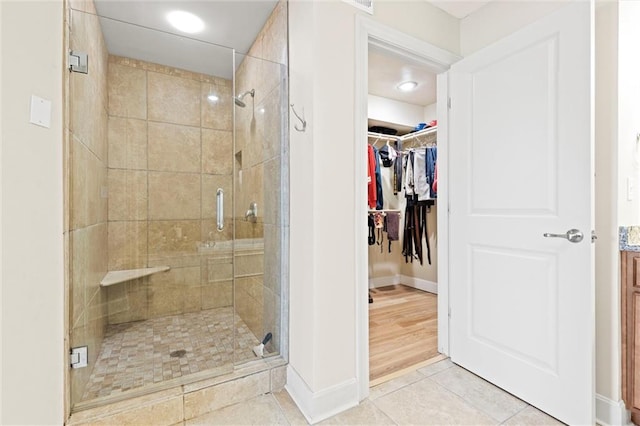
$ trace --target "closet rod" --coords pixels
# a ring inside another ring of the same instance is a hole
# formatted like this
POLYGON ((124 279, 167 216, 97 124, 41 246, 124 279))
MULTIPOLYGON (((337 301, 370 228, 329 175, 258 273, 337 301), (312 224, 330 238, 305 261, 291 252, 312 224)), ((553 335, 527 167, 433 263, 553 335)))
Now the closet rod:
POLYGON ((383 213, 394 212, 401 213, 401 210, 395 209, 382 209, 378 210, 368 210, 368 213, 383 213))
POLYGON ((401 137, 372 132, 368 132, 368 137, 371 138, 376 138, 384 140, 393 141, 397 141, 401 137))

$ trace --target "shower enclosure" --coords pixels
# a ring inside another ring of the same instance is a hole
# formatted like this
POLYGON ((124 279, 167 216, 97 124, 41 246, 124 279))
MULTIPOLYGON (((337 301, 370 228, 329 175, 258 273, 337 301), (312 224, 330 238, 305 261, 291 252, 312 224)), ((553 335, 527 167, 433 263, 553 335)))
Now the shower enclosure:
POLYGON ((71 361, 87 361, 88 366, 69 369, 71 411, 75 411, 232 372, 238 365, 268 357, 287 356, 286 304, 288 220, 288 108, 286 2, 278 2, 248 53, 240 54, 233 49, 140 26, 105 16, 89 2, 71 3, 68 42, 72 55, 88 54, 88 73, 70 72, 67 85, 66 214, 68 245, 69 342, 74 351, 71 361), (142 40, 148 47, 131 56, 126 40, 142 40), (159 60, 158 49, 172 51, 173 62, 159 60), (105 38, 106 32, 120 34, 124 44, 105 38), (269 332, 272 337, 263 348, 259 344, 269 332))

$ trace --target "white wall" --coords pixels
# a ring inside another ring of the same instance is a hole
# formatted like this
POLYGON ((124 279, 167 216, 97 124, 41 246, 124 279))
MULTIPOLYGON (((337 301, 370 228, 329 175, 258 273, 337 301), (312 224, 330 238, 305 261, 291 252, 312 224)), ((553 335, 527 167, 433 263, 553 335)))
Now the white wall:
MULTIPOLYGON (((380 23, 403 32, 416 38, 430 43, 456 54, 460 54, 460 21, 438 8, 426 2, 410 0, 383 0, 374 2, 374 19, 380 23)), ((325 31, 332 31, 328 27, 325 31)))
MULTIPOLYGON (((3 200, 2 191, 3 185, 2 174, 0 170, 0 271, 3 270, 3 244, 2 220, 3 200)), ((2 356, 3 352, 2 339, 0 336, 0 423, 2 423, 2 407, 3 403, 2 392, 3 386, 2 365, 2 356)), ((0 165, 2 165, 2 142, 1 144, 2 136, 2 124, 3 120, 2 109, 2 103, 0 100, 0 165)), ((0 53, 0 95, 2 92, 2 77, 3 61, 2 56, 0 53)), ((0 309, 3 305, 2 291, 3 285, 2 275, 0 272, 0 309)), ((2 19, 3 13, 2 15, 3 7, 0 1, 0 24, 4 21, 2 19)), ((0 49, 3 46, 2 41, 3 39, 0 25, 0 49)), ((2 322, 2 316, 0 313, 0 332, 1 334, 3 329, 2 322)))
POLYGON ((437 120, 437 103, 434 103, 425 107, 424 108, 424 122, 428 124, 429 122, 433 120, 437 120))
POLYGON ((0 418, 1 424, 61 424, 64 420, 63 378, 64 374, 64 329, 63 238, 62 139, 63 6, 61 1, 44 1, 38 2, 4 1, 0 3, 2 68, 1 84, 2 120, 1 194, 2 198, 2 261, 2 331, 2 403, 0 418), (52 125, 49 129, 29 124, 29 108, 31 93, 50 100, 53 104, 52 125))
POLYGON ((640 147, 636 137, 640 132, 640 57, 638 53, 638 46, 640 42, 640 28, 638 24, 640 17, 640 2, 633 0, 619 0, 619 51, 618 74, 619 92, 618 105, 619 109, 618 146, 618 218, 620 225, 636 225, 640 223, 640 193, 638 182, 640 167, 640 147), (633 179, 635 189, 632 200, 627 199, 627 178, 633 179))
POLYGON ((368 95, 368 118, 406 126, 413 127, 424 120, 424 107, 374 95, 368 95))
MULTIPOLYGON (((289 2, 289 26, 290 102, 304 110, 308 125, 305 133, 290 130, 290 260, 289 353, 290 367, 305 380, 308 386, 314 385, 315 345, 314 332, 316 325, 315 313, 309 307, 314 305, 315 277, 315 218, 316 214, 313 185, 316 171, 314 157, 316 149, 322 149, 315 145, 313 135, 316 125, 313 99, 314 61, 315 44, 314 39, 314 2, 289 2)), ((292 124, 298 125, 296 119, 291 115, 292 124)))
POLYGON ((568 0, 530 0, 532 1, 524 0, 520 1, 493 1, 460 21, 460 44, 462 56, 466 56, 517 30, 562 7, 568 0))
MULTIPOLYGON (((353 236, 356 232, 354 167, 356 160, 354 141, 354 90, 356 80, 354 59, 355 31, 355 15, 364 13, 341 1, 309 2, 292 0, 289 5, 290 43, 290 95, 292 104, 305 108, 309 126, 305 135, 291 130, 291 199, 290 278, 291 287, 290 340, 290 372, 296 373, 299 388, 291 379, 287 385, 308 416, 316 420, 323 414, 318 402, 347 389, 351 399, 357 386, 356 333, 356 307, 355 250, 353 236)), ((459 21, 425 2, 384 2, 376 2, 374 19, 426 41, 458 53, 459 21)))
POLYGON ((616 402, 620 399, 620 359, 619 282, 619 269, 617 217, 618 204, 617 181, 617 169, 618 155, 617 151, 618 91, 617 79, 618 37, 618 5, 615 1, 600 4, 596 11, 596 88, 595 165, 596 169, 595 184, 596 231, 598 236, 595 248, 596 252, 596 364, 596 392, 616 402))

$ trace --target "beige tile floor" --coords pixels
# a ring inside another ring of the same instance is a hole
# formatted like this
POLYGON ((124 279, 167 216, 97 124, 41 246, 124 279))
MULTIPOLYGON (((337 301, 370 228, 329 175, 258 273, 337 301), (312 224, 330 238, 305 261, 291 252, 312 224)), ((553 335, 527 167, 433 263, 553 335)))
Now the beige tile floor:
MULTIPOLYGON (((319 423, 325 425, 523 425, 542 426, 563 424, 478 377, 455 365, 446 359, 372 388, 369 397, 358 406, 319 423)), ((227 407, 186 422, 187 426, 196 425, 304 425, 308 424, 286 391, 262 395, 248 401, 227 407)))

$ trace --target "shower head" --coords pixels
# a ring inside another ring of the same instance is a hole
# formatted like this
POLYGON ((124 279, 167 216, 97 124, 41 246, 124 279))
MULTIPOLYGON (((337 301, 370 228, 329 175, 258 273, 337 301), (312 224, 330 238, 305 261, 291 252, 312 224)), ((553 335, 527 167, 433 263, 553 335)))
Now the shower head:
POLYGON ((250 91, 247 91, 238 96, 234 96, 234 101, 237 106, 245 108, 246 104, 243 100, 243 98, 247 95, 251 95, 252 99, 255 95, 255 89, 251 89, 250 91))

